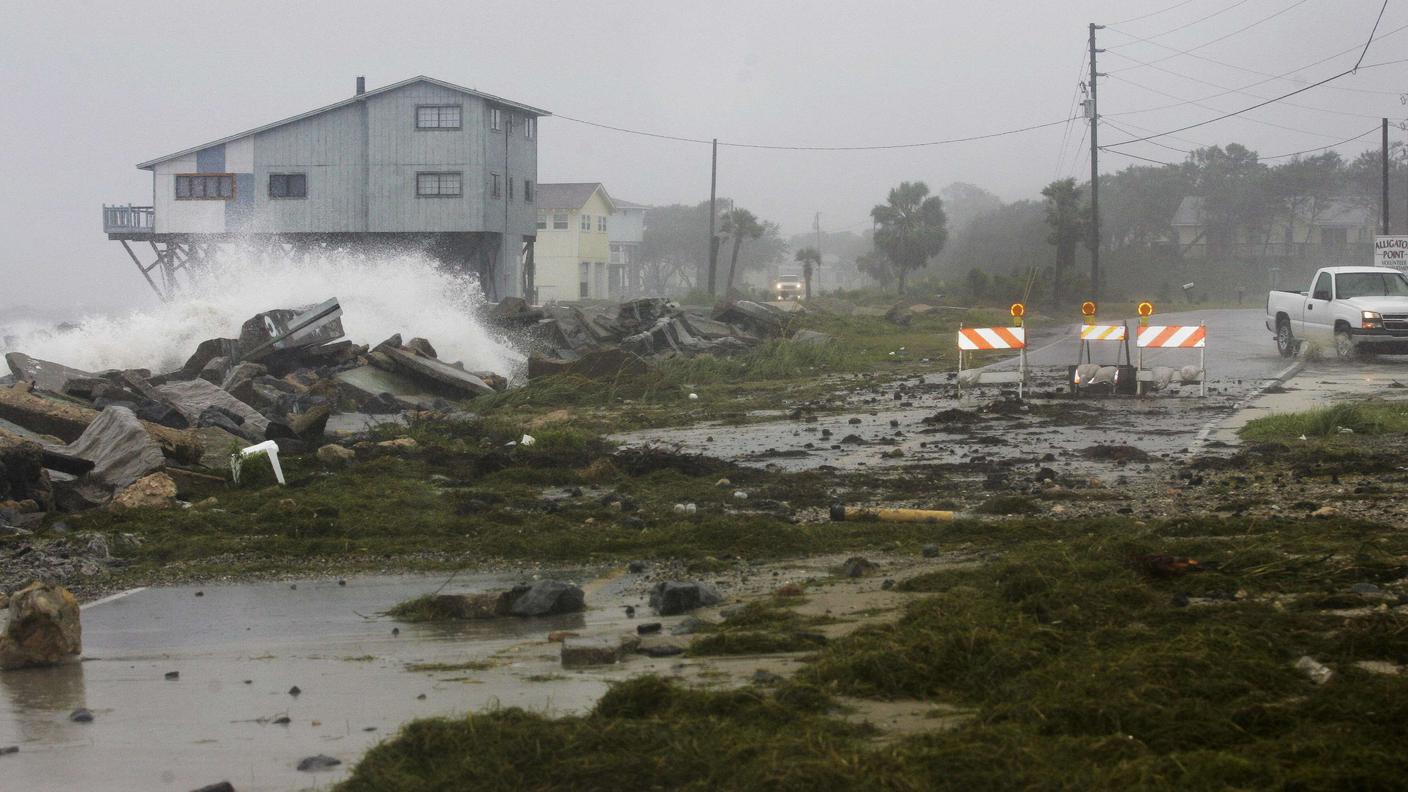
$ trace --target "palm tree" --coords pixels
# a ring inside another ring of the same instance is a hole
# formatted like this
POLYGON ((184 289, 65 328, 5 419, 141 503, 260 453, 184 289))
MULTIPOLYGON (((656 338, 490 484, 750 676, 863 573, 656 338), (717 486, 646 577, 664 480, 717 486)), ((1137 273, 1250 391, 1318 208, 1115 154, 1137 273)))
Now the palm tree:
POLYGON ((752 212, 741 208, 735 208, 724 214, 721 229, 722 233, 733 237, 733 246, 731 260, 724 294, 726 299, 732 290, 736 272, 736 268, 742 243, 745 238, 756 240, 762 236, 765 229, 752 212))
POLYGON ((875 206, 870 213, 877 226, 874 236, 875 244, 893 263, 898 281, 898 293, 904 294, 906 273, 925 267, 930 258, 941 251, 947 239, 946 217, 940 197, 929 195, 929 188, 922 182, 904 182, 889 192, 887 203, 875 206))
POLYGON ((814 265, 820 267, 821 260, 819 251, 813 247, 806 247, 797 251, 794 258, 802 264, 805 290, 805 298, 811 299, 811 282, 814 265))
POLYGON ((1058 301, 1063 283, 1064 273, 1074 266, 1077 244, 1088 238, 1090 226, 1090 214, 1088 206, 1082 206, 1080 192, 1073 177, 1053 182, 1041 191, 1046 200, 1046 221, 1051 229, 1047 239, 1056 249, 1056 259, 1052 282, 1052 300, 1058 301))

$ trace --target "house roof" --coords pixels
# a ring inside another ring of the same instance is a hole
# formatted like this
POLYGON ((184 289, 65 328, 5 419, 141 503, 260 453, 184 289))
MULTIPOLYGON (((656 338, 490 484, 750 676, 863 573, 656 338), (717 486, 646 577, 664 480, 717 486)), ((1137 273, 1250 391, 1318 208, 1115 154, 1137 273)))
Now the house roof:
POLYGON ((586 204, 593 194, 599 190, 611 211, 615 211, 618 205, 609 195, 601 183, 539 183, 534 200, 540 209, 579 209, 586 204))
MULTIPOLYGON (((1323 227, 1343 227, 1372 226, 1375 222, 1373 208, 1361 202, 1348 198, 1331 198, 1318 200, 1312 196, 1297 201, 1295 209, 1296 219, 1306 224, 1323 227)), ((1199 227, 1205 224, 1205 199, 1200 196, 1186 196, 1181 201, 1170 222, 1171 227, 1188 226, 1199 227)))
POLYGON ((258 127, 138 164, 138 169, 149 169, 157 164, 242 138, 347 106, 376 95, 389 92, 417 83, 424 82, 487 100, 535 116, 551 116, 548 111, 419 74, 414 77, 355 95, 347 99, 258 127))
POLYGON ((649 206, 628 201, 621 199, 611 199, 616 209, 621 210, 645 210, 650 208, 649 206))

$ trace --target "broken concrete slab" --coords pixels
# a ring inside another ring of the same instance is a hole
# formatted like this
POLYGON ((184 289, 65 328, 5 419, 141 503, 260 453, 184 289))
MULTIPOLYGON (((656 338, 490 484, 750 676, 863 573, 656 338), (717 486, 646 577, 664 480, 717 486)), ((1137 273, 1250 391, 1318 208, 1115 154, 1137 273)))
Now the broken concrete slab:
POLYGON ((177 408, 186 419, 194 425, 201 425, 201 415, 212 406, 240 418, 241 435, 264 438, 268 436, 271 421, 256 410, 220 388, 202 379, 194 379, 186 381, 166 383, 156 389, 177 408))
POLYGON ((18 351, 5 354, 5 361, 16 380, 33 382, 37 389, 53 393, 64 393, 65 385, 72 379, 99 379, 100 375, 60 364, 31 357, 18 351))
MULTIPOLYGON (((76 441, 100 413, 96 410, 64 401, 41 397, 28 392, 23 382, 11 388, 0 388, 0 418, 14 423, 39 434, 51 435, 66 443, 76 441)), ((157 441, 168 458, 194 463, 200 458, 202 450, 197 438, 188 432, 144 421, 143 426, 157 441)))
POLYGON ((594 637, 574 637, 564 639, 560 653, 561 664, 565 668, 572 668, 616 664, 620 658, 620 647, 618 643, 607 639, 594 637))
POLYGON ((379 351, 390 358, 401 371, 413 377, 420 383, 431 388, 446 391, 461 398, 495 394, 495 390, 482 380, 464 370, 435 359, 423 357, 399 349, 387 347, 379 351))
POLYGON ((52 500, 52 484, 43 464, 43 450, 40 444, 0 429, 0 501, 33 501, 37 506, 47 509, 52 500))
POLYGON ((107 407, 74 442, 55 450, 70 456, 91 461, 94 467, 70 486, 63 486, 56 494, 60 507, 71 510, 90 508, 107 503, 115 493, 144 477, 163 468, 166 460, 160 446, 131 411, 121 407, 107 407))
POLYGON ((388 371, 370 365, 345 370, 335 374, 334 378, 352 392, 357 409, 367 412, 379 412, 384 403, 377 399, 383 394, 390 394, 398 402, 417 409, 431 409, 438 397, 415 383, 411 378, 393 371, 388 371), (373 410, 367 407, 374 401, 373 410))

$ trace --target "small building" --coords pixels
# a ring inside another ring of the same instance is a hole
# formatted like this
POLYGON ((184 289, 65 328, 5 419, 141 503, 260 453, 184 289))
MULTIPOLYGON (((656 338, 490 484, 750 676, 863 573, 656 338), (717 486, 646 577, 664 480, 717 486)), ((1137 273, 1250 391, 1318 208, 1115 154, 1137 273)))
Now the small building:
POLYGON ((612 294, 608 263, 610 259, 609 222, 617 206, 600 183, 557 183, 538 185, 536 240, 534 248, 534 280, 537 302, 608 299, 612 294))
POLYGON ((382 249, 395 246, 424 250, 448 266, 476 274, 490 299, 529 293, 535 235, 538 122, 548 111, 429 77, 419 76, 368 91, 359 76, 353 96, 307 112, 142 162, 136 167, 152 171, 152 198, 147 205, 103 206, 104 232, 121 243, 148 281, 166 298, 177 287, 177 272, 218 256, 220 247, 229 243, 279 245, 294 254, 311 248, 382 249), (144 263, 129 243, 151 245, 156 260, 144 263))
POLYGON ((1221 226, 1210 219, 1203 196, 1184 197, 1170 223, 1179 254, 1184 259, 1220 259, 1240 261, 1271 259, 1304 259, 1317 261, 1319 266, 1342 263, 1362 264, 1370 261, 1377 225, 1373 207, 1349 198, 1318 199, 1307 197, 1291 201, 1280 211, 1270 213, 1261 227, 1221 226))
POLYGON ((644 235, 648 206, 617 199, 614 201, 615 211, 608 220, 608 237, 610 245, 610 256, 608 278, 608 291, 613 298, 639 295, 643 290, 641 251, 644 235))

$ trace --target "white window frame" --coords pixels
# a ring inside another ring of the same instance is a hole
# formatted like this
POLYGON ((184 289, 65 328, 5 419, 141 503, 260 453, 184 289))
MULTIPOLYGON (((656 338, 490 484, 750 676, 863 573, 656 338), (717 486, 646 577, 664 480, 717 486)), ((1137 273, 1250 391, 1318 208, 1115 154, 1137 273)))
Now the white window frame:
POLYGON ((607 230, 607 216, 601 214, 598 218, 597 228, 598 232, 605 233, 607 230))
POLYGON ((450 172, 446 171, 433 171, 431 172, 416 172, 415 177, 415 191, 418 198, 458 198, 463 196, 463 174, 459 171, 450 172), (452 180, 454 192, 446 191, 452 180))
POLYGON ((524 124, 523 126, 525 139, 531 140, 535 139, 536 131, 536 118, 527 115, 524 119, 524 124))
POLYGON ((491 107, 489 113, 489 121, 491 131, 498 132, 502 131, 503 117, 503 112, 501 108, 495 107, 491 107))
POLYGON ((231 201, 235 199, 236 187, 234 173, 189 173, 175 175, 174 184, 174 200, 208 200, 231 201), (185 185, 184 195, 181 187, 185 185))
POLYGON ((417 105, 415 109, 415 129, 420 130, 458 130, 463 128, 463 109, 461 104, 443 104, 441 105, 417 105), (422 119, 424 111, 433 111, 434 119, 422 119), (447 111, 453 111, 453 124, 447 116, 451 114, 447 111), (422 123, 428 120, 430 123, 422 123))
POLYGON ((555 230, 570 230, 570 214, 566 211, 554 211, 553 214, 552 228, 555 230))
POLYGON ((491 198, 502 198, 502 175, 496 172, 491 172, 490 188, 491 198))
POLYGON ((592 227, 591 222, 591 215, 585 213, 581 213, 579 221, 579 229, 582 231, 590 232, 592 227))

